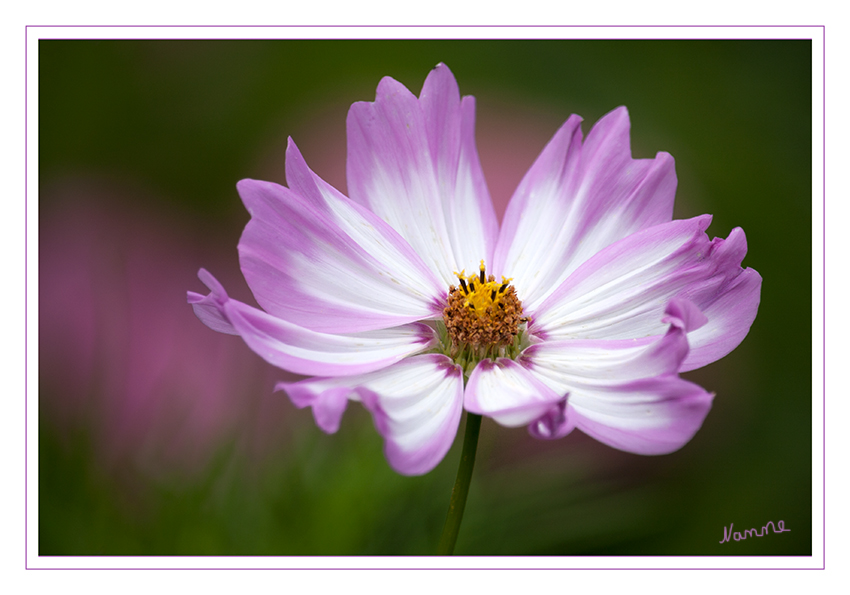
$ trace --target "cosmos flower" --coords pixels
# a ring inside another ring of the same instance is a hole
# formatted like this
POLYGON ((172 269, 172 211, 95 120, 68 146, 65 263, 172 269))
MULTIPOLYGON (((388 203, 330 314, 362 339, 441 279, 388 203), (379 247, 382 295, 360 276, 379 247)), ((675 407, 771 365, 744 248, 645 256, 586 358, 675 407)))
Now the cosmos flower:
POLYGON ((162 223, 165 215, 133 205, 156 203, 131 185, 109 183, 89 177, 65 179, 42 190, 43 202, 48 205, 39 215, 39 413, 53 431, 66 438, 84 435, 96 462, 123 481, 131 477, 164 477, 179 471, 183 475, 202 472, 225 447, 253 457, 270 454, 279 443, 268 430, 266 423, 287 424, 289 415, 258 389, 272 380, 264 363, 229 341, 210 340, 209 332, 186 314, 185 307, 174 298, 183 292, 187 272, 197 262, 196 251, 203 251, 209 260, 220 261, 218 251, 198 247, 204 244, 189 231, 162 223))
POLYGON ((310 407, 321 430, 336 432, 348 401, 359 401, 371 412, 391 467, 403 474, 427 473, 442 460, 454 440, 463 409, 490 417, 506 427, 526 426, 537 438, 559 438, 576 428, 615 448, 644 455, 674 452, 691 439, 710 410, 713 395, 678 375, 722 358, 744 339, 756 315, 762 278, 753 270, 740 268, 747 249, 743 230, 735 228, 726 239, 706 237, 710 216, 672 221, 676 180, 673 158, 662 152, 653 159, 631 158, 628 113, 622 106, 602 118, 583 141, 580 118, 572 115, 555 134, 519 185, 499 227, 474 145, 474 97, 460 97, 454 75, 441 63, 427 76, 419 99, 391 77, 380 81, 375 102, 355 102, 348 114, 348 198, 311 172, 291 139, 286 152, 286 186, 246 179, 236 186, 251 216, 239 243, 240 267, 262 310, 229 298, 214 276, 202 269, 198 276, 211 291, 206 297, 189 291, 188 298, 199 318, 214 330, 238 335, 258 354, 272 365, 313 378, 278 385, 298 407, 310 407))

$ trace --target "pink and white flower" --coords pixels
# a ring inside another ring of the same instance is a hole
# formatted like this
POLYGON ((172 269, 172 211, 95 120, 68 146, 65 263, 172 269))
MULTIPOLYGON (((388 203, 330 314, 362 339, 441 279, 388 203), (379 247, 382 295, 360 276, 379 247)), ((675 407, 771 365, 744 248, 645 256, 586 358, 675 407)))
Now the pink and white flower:
POLYGON ((628 113, 622 106, 603 117, 583 140, 579 117, 571 116, 550 141, 517 188, 499 227, 481 170, 474 139, 474 97, 461 97, 453 74, 441 63, 427 77, 419 99, 391 77, 379 82, 375 103, 355 102, 348 114, 348 198, 311 172, 291 139, 286 153, 286 186, 246 179, 236 187, 251 216, 239 243, 240 267, 262 310, 229 298, 221 285, 204 269, 198 274, 211 293, 187 295, 199 318, 214 330, 239 335, 258 355, 277 367, 314 378, 279 385, 298 407, 310 406, 320 429, 336 432, 348 401, 360 401, 372 414, 391 467, 403 474, 425 474, 440 462, 453 442, 463 409, 490 417, 504 426, 526 426, 538 438, 559 438, 576 428, 615 448, 641 454, 665 454, 679 449, 697 432, 710 408, 713 395, 677 374, 709 364, 731 352, 745 337, 757 313, 762 279, 755 270, 740 267, 747 248, 743 231, 736 227, 725 240, 706 236, 710 215, 673 221, 672 212, 677 181, 672 156, 661 152, 653 159, 631 158, 628 113))

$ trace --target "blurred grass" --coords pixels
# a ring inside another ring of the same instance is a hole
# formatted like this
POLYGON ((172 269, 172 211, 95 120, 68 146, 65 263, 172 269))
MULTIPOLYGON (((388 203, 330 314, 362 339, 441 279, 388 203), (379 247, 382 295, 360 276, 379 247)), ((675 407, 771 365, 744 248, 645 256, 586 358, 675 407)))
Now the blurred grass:
MULTIPOLYGON (((718 395, 703 428, 685 449, 667 457, 640 457, 614 451, 576 434, 554 444, 535 442, 522 432, 486 424, 466 517, 457 548, 459 554, 724 555, 728 554, 811 554, 811 43, 800 41, 55 41, 39 42, 39 170, 42 189, 74 176, 114 179, 149 190, 151 210, 233 243, 247 217, 233 187, 238 179, 261 175, 260 155, 283 134, 308 127, 316 106, 373 99, 378 79, 389 74, 417 93, 430 68, 441 61, 452 67, 463 93, 477 96, 479 109, 513 104, 519 113, 585 117, 584 131, 604 113, 623 103, 630 108, 634 156, 649 157, 661 149, 676 157, 679 180, 676 217, 715 213, 710 234, 725 237, 734 225, 746 230, 750 249, 745 262, 764 277, 760 314, 743 345, 722 361, 687 375, 718 395), (792 532, 738 543, 718 544, 724 525, 746 528, 782 518, 792 532)), ((308 413, 293 410, 297 429, 259 464, 234 446, 223 443, 212 463, 195 477, 150 477, 131 465, 119 471, 101 466, 85 426, 75 427, 70 440, 42 415, 39 445, 39 548, 42 555, 91 554, 427 554, 437 542, 457 462, 456 448, 434 472, 421 478, 398 477, 384 462, 379 438, 362 410, 347 413, 339 434, 329 437, 315 429, 308 413)), ((50 192, 39 195, 40 215, 55 207, 50 192)), ((324 124, 342 133, 344 120, 324 124)), ((43 404, 62 396, 41 392, 43 404)))
POLYGON ((90 447, 83 436, 77 436, 70 445, 57 441, 48 428, 42 428, 40 439, 39 549, 41 555, 301 555, 392 554, 425 555, 431 553, 444 521, 443 484, 452 485, 452 471, 447 465, 428 477, 406 478, 393 473, 382 458, 381 441, 364 412, 359 412, 333 438, 311 431, 300 431, 296 439, 285 441, 290 448, 275 452, 260 473, 244 461, 232 444, 223 444, 211 463, 193 480, 177 477, 154 480, 128 472, 109 473, 90 462, 90 447))

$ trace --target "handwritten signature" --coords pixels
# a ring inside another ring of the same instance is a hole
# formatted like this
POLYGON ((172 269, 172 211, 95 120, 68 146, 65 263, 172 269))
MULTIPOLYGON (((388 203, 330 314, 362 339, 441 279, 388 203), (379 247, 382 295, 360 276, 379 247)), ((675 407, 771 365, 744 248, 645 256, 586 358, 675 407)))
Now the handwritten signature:
POLYGON ((764 536, 768 534, 768 528, 772 529, 773 533, 778 533, 791 531, 785 528, 784 520, 779 520, 775 526, 772 520, 764 525, 761 532, 754 528, 744 530, 743 534, 738 531, 732 532, 734 523, 731 523, 728 528, 726 527, 723 528, 724 532, 723 538, 719 543, 723 543, 728 542, 731 538, 735 541, 741 541, 753 536, 760 537, 764 536))

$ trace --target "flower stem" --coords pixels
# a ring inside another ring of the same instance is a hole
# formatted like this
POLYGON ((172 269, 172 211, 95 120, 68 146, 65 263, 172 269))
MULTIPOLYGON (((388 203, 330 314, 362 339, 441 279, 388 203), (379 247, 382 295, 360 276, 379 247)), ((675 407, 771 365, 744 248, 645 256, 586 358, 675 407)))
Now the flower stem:
POLYGON ((482 416, 467 412, 467 416, 464 440, 456 481, 452 491, 449 507, 444 527, 437 550, 437 555, 449 555, 453 553, 463 515, 474 465, 482 416))

